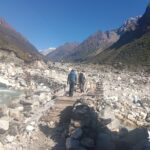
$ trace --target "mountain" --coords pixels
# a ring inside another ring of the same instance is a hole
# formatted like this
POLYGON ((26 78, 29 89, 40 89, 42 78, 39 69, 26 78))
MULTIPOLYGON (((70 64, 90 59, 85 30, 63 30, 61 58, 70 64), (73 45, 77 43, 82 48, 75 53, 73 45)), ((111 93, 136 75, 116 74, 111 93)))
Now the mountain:
POLYGON ((82 61, 88 58, 89 57, 94 56, 104 49, 108 47, 118 40, 119 38, 119 36, 115 30, 111 30, 113 31, 107 31, 105 32, 99 31, 90 36, 85 40, 71 52, 71 55, 67 56, 66 59, 70 58, 68 59, 72 60, 77 61, 79 60, 82 61))
POLYGON ((135 28, 133 29, 135 30, 130 30, 124 33, 116 43, 115 43, 109 48, 100 53, 95 57, 91 58, 93 59, 93 62, 104 63, 116 63, 121 62, 125 64, 136 65, 150 65, 150 3, 147 7, 145 12, 143 16, 139 18, 135 28))
POLYGON ((90 36, 85 40, 78 46, 74 49, 73 49, 71 53, 65 57, 64 58, 64 59, 72 61, 85 61, 95 56, 111 46, 116 42, 119 40, 120 36, 121 36, 126 32, 130 31, 134 31, 137 25, 138 19, 139 21, 140 16, 138 16, 134 18, 129 18, 120 28, 108 31, 102 32, 103 31, 98 31, 92 35, 90 36))
POLYGON ((45 56, 54 51, 55 50, 57 49, 55 48, 47 48, 49 49, 41 50, 43 51, 39 52, 45 56))
POLYGON ((42 57, 42 56, 32 44, 27 40, 19 33, 8 24, 5 20, 1 19, 0 20, 0 51, 5 51, 14 52, 16 56, 28 62, 29 61, 39 59, 43 58, 42 57))
POLYGON ((137 17, 132 17, 130 18, 126 21, 125 22, 119 29, 117 29, 118 34, 122 35, 126 32, 133 31, 135 30, 138 24, 138 22, 141 17, 142 16, 135 16, 137 17))
POLYGON ((47 55, 48 58, 53 61, 60 61, 64 59, 64 57, 68 56, 69 54, 70 56, 70 52, 71 53, 73 49, 74 49, 79 45, 76 43, 65 43, 64 45, 60 46, 57 48, 56 49, 56 50, 48 54, 47 55))
POLYGON ((76 44, 72 46, 72 43, 70 46, 70 43, 67 43, 62 46, 58 47, 56 50, 51 53, 50 53, 47 55, 50 60, 57 61, 63 60, 68 61, 84 61, 89 60, 94 57, 100 53, 104 50, 108 48, 118 41, 123 34, 124 36, 124 33, 135 30, 139 19, 140 19, 140 16, 138 16, 133 18, 133 17, 128 19, 121 27, 116 29, 103 32, 102 31, 98 31, 90 36, 78 45, 76 44))

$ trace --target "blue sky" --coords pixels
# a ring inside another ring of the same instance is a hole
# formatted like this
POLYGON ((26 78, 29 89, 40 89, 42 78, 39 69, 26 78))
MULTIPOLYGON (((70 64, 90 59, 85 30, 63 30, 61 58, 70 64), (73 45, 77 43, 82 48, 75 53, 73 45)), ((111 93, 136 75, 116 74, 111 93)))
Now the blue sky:
POLYGON ((56 47, 66 42, 80 42, 87 38, 91 34, 99 30, 105 31, 106 30, 115 28, 120 26, 127 18, 143 14, 147 5, 150 1, 150 0, 0 0, 0 17, 2 17, 18 31, 24 35, 29 41, 39 49, 45 49, 49 47, 56 47))

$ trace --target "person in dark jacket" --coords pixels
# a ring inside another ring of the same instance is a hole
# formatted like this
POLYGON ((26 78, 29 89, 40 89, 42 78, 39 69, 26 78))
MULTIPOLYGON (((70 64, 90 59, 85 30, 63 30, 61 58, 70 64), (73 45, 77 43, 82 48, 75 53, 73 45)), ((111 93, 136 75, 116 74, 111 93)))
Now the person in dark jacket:
POLYGON ((81 93, 83 93, 85 88, 85 83, 86 79, 84 73, 83 72, 85 71, 83 71, 79 73, 79 79, 78 77, 79 82, 79 86, 81 93))
POLYGON ((68 76, 67 83, 68 85, 69 83, 69 96, 72 97, 73 95, 74 89, 75 91, 75 86, 77 83, 77 75, 75 71, 75 70, 72 69, 68 76))

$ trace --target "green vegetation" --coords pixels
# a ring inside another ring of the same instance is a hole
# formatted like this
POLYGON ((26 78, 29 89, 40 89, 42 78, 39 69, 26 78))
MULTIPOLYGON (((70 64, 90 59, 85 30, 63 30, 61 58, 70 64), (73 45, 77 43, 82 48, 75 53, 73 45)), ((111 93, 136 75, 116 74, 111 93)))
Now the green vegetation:
POLYGON ((147 33, 142 36, 142 37, 122 46, 119 48, 109 49, 104 51, 98 55, 94 61, 96 62, 103 63, 105 62, 110 63, 122 62, 124 64, 130 65, 128 64, 135 65, 150 65, 150 32, 147 33))

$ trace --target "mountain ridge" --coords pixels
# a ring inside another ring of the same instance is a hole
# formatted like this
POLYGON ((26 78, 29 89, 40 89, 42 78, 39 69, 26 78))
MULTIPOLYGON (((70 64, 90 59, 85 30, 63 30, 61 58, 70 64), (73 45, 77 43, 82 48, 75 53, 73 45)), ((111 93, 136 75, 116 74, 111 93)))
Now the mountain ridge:
POLYGON ((132 65, 146 65, 150 64, 150 22, 150 3, 147 7, 145 12, 142 17, 139 18, 138 23, 136 26, 136 29, 132 31, 129 31, 122 35, 120 39, 109 48, 100 53, 94 58, 92 58, 94 63, 109 63, 109 64, 122 62, 123 64, 132 65))
POLYGON ((69 50, 69 53, 64 53, 59 49, 58 51, 56 48, 55 52, 50 53, 47 55, 49 59, 50 59, 53 61, 57 61, 61 60, 68 61, 75 61, 73 62, 80 61, 85 61, 92 58, 100 53, 104 50, 108 48, 118 41, 123 34, 130 31, 134 31, 137 25, 138 20, 142 17, 140 16, 135 16, 137 17, 132 17, 126 20, 123 25, 118 28, 106 31, 100 31, 100 30, 96 32, 91 35, 86 39, 74 48, 69 50), (59 57, 60 59, 55 59, 59 57))
POLYGON ((78 46, 78 43, 74 42, 69 42, 71 43, 67 42, 62 45, 58 47, 53 51, 46 55, 46 56, 49 60, 56 61, 61 61, 65 59, 63 58, 67 56, 70 55, 70 53, 74 48, 78 46))
POLYGON ((3 19, 1 19, 0 22, 0 49, 3 49, 5 51, 9 51, 14 52, 16 56, 27 62, 38 59, 42 59, 43 57, 33 45, 25 38, 10 25, 3 19))

